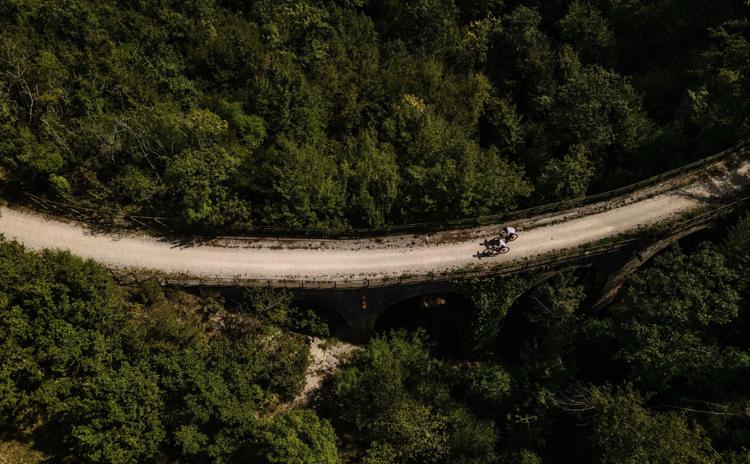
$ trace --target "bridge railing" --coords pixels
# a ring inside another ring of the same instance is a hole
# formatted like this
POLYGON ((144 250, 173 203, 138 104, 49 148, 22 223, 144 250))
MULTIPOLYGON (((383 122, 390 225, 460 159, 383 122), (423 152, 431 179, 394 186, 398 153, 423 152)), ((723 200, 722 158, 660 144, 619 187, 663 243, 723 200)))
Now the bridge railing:
MULTIPOLYGON (((564 267, 568 265, 579 264, 619 250, 627 249, 646 240, 642 237, 613 240, 558 252, 553 252, 531 258, 505 263, 492 267, 472 268, 413 276, 406 275, 397 277, 374 279, 306 280, 284 280, 244 278, 240 276, 232 277, 208 276, 179 276, 149 275, 128 271, 110 270, 114 278, 122 285, 139 283, 149 280, 155 281, 161 285, 179 287, 258 287, 319 290, 375 288, 396 285, 421 284, 436 281, 456 281, 564 267)), ((713 221, 718 217, 750 204, 750 195, 676 223, 659 232, 650 234, 650 239, 666 238, 687 230, 713 221)))
MULTIPOLYGON (((750 140, 743 140, 732 147, 717 154, 660 174, 633 184, 609 191, 577 199, 572 199, 505 213, 444 221, 423 222, 372 228, 357 228, 342 230, 336 230, 263 226, 241 227, 227 227, 211 231, 209 235, 240 239, 250 236, 265 236, 315 238, 351 238, 434 232, 505 223, 516 220, 575 208, 627 195, 643 188, 655 185, 667 179, 702 170, 719 161, 734 156, 742 156, 750 153, 750 140)), ((8 186, 3 186, 4 191, 34 209, 44 212, 73 219, 104 228, 147 228, 161 233, 179 234, 184 230, 178 219, 166 217, 121 214, 117 211, 82 207, 46 199, 8 186)))

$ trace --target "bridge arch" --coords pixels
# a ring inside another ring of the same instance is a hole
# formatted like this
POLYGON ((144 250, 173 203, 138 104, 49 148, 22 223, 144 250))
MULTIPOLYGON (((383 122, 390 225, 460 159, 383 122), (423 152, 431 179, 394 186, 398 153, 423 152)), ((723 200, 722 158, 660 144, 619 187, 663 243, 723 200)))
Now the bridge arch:
POLYGON ((715 226, 720 219, 714 218, 710 221, 701 222, 649 243, 644 247, 638 248, 623 261, 618 264, 617 268, 609 270, 607 279, 597 297, 593 302, 592 307, 595 310, 603 308, 613 301, 624 285, 629 275, 637 270, 652 258, 673 244, 678 242, 683 239, 715 226))
POLYGON ((406 298, 386 308, 375 321, 374 330, 375 334, 385 334, 393 330, 405 329, 409 331, 424 330, 438 352, 448 355, 465 351, 462 341, 465 339, 465 335, 469 321, 468 313, 473 310, 473 303, 466 295, 459 291, 449 291, 426 293, 406 298))

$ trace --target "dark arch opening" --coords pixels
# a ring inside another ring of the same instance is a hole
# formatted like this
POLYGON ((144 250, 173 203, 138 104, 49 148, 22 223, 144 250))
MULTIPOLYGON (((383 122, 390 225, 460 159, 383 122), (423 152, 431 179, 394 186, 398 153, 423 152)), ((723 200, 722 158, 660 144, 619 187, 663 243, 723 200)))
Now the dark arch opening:
POLYGON ((375 333, 380 334, 386 334, 393 330, 405 329, 409 333, 420 329, 425 331, 434 348, 435 354, 440 356, 458 358, 464 357, 466 353, 464 342, 469 315, 473 309, 473 303, 463 295, 456 293, 433 293, 410 298, 396 304, 390 307, 380 315, 375 324, 375 333))
MULTIPOLYGON (((340 313, 328 306, 303 298, 295 298, 292 303, 298 308, 304 312, 311 312, 319 322, 324 323, 328 328, 329 335, 349 342, 351 338, 350 330, 350 326, 340 313)), ((310 330, 309 335, 318 335, 311 332, 310 330)))
POLYGON ((538 328, 529 317, 533 305, 538 304, 534 299, 533 295, 536 288, 555 278, 557 274, 551 273, 543 279, 538 279, 514 300, 500 321, 494 346, 494 351, 499 359, 506 365, 521 365, 524 361, 524 353, 533 335, 537 333, 538 328))
POLYGON ((609 379, 616 379, 624 367, 612 361, 613 351, 619 348, 610 344, 606 338, 589 337, 578 330, 584 322, 581 318, 591 318, 606 317, 604 313, 592 313, 586 297, 589 293, 598 291, 598 284, 592 283, 599 272, 593 268, 583 268, 564 272, 577 278, 577 283, 583 286, 584 297, 574 314, 567 318, 557 318, 564 314, 549 310, 551 302, 534 293, 541 286, 547 284, 556 285, 554 278, 563 273, 551 275, 546 279, 537 282, 517 298, 507 312, 501 323, 496 345, 498 357, 505 366, 520 367, 545 360, 555 363, 562 362, 561 366, 575 370, 577 378, 594 383, 602 383, 609 379))

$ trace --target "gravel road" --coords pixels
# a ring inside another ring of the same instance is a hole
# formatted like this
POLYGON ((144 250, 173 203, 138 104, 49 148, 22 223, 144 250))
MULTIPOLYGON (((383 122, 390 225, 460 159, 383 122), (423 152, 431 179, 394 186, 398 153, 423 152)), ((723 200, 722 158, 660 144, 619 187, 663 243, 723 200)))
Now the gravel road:
POLYGON ((242 277, 246 278, 326 280, 364 278, 374 279, 405 274, 415 275, 453 270, 470 265, 488 266, 558 250, 571 248, 648 226, 706 206, 714 199, 736 193, 750 185, 750 160, 742 159, 729 169, 724 166, 681 187, 629 203, 615 204, 609 209, 598 208, 599 212, 571 217, 570 213, 560 212, 561 222, 546 220, 544 224, 527 231, 519 230, 520 237, 510 244, 511 250, 508 254, 480 259, 476 256, 482 248, 480 237, 490 238, 497 230, 497 226, 456 236, 454 231, 451 240, 440 240, 440 234, 418 237, 408 236, 392 239, 324 241, 292 240, 252 240, 225 246, 213 243, 186 245, 140 234, 109 234, 92 231, 79 224, 58 220, 20 209, 5 206, 0 208, 0 231, 6 238, 18 240, 31 249, 54 248, 66 250, 81 257, 90 258, 113 268, 146 268, 172 273, 186 273, 199 276, 242 277))

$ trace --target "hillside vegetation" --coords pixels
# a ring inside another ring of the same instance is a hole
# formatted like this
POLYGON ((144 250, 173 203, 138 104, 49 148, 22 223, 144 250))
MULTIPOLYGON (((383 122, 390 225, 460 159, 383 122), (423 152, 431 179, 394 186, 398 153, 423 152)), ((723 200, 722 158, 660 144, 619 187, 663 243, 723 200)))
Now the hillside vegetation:
MULTIPOLYGON (((488 214, 613 188, 721 150, 750 134, 750 4, 737 0, 0 0, 0 183, 80 206, 175 217, 188 232, 237 225, 268 225, 336 230, 488 214)), ((120 287, 103 266, 57 251, 33 252, 0 236, 0 463, 435 464, 749 464, 750 456, 750 216, 747 212, 664 252, 633 274, 611 306, 594 312, 590 307, 603 276, 587 268, 546 276, 526 274, 462 282, 462 292, 400 302, 378 321, 380 333, 343 360, 305 405, 298 401, 309 365, 309 336, 332 337, 343 322, 328 310, 301 304, 291 293, 271 290, 184 293, 146 281, 120 287)))
POLYGON ((562 274, 539 284, 533 276, 483 280, 465 284, 469 300, 454 310, 463 328, 445 350, 434 333, 394 331, 374 338, 323 385, 311 409, 290 405, 303 384, 309 349, 299 332, 325 334, 328 326, 312 312, 293 307, 290 295, 264 291, 250 292, 228 312, 222 300, 163 290, 150 284, 119 289, 101 267, 58 252, 30 253, 14 242, 0 242, 0 454, 33 462, 33 456, 52 456, 62 462, 101 463, 283 463, 312 464, 344 462, 377 464, 428 463, 526 464, 547 463, 747 463, 750 458, 750 281, 750 216, 745 216, 721 242, 700 244, 691 251, 673 249, 630 278, 621 297, 607 310, 591 313, 585 301, 593 279, 586 271, 562 274))
POLYGON ((380 2, 364 0, 200 0, 174 1, 0 0, 0 176, 24 189, 82 205, 177 217, 189 229, 245 224, 338 229, 481 215, 611 188, 722 149, 750 132, 750 29, 747 4, 738 0, 553 0, 389 0, 380 2))
MULTIPOLYGON (((117 286, 104 268, 61 252, 28 253, 17 243, 0 241, 0 437, 32 442, 62 462, 97 463, 140 463, 179 459, 183 462, 237 462, 241 458, 251 462, 290 462, 290 456, 312 463, 336 463, 335 435, 331 426, 310 410, 286 408, 303 387, 309 352, 305 338, 249 314, 226 311, 219 301, 178 292, 165 292, 153 283, 124 289, 117 286)), ((24 455, 14 444, 0 445, 0 456, 15 459, 24 455)))

